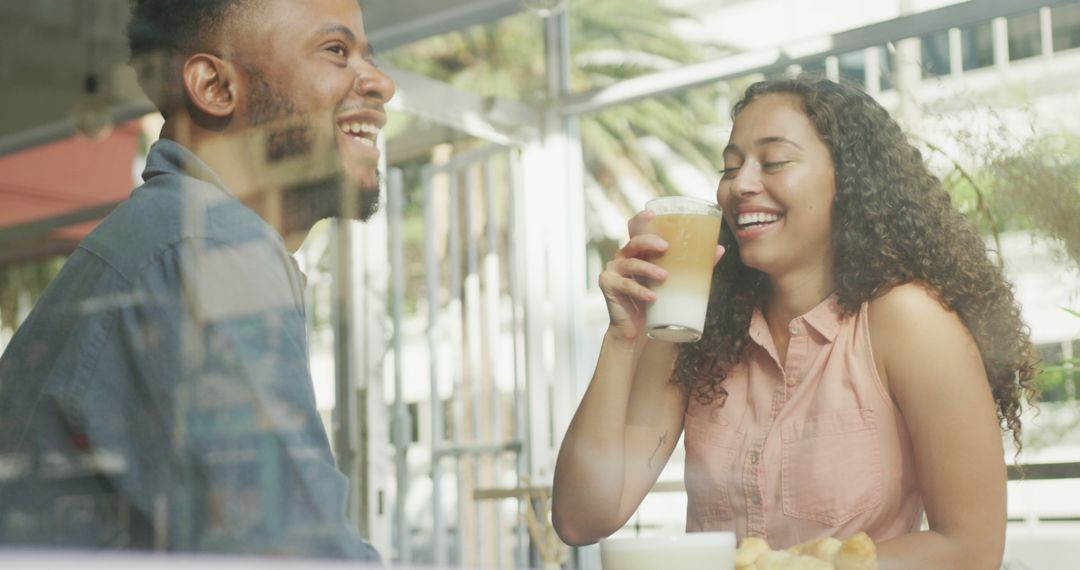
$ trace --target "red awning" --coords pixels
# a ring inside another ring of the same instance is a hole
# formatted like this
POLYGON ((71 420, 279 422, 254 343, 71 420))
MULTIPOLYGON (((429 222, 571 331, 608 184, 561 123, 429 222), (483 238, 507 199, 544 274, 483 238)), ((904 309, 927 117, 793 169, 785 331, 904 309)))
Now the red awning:
POLYGON ((140 129, 139 120, 119 125, 106 139, 93 141, 80 137, 73 137, 9 155, 0 156, 0 265, 16 261, 23 261, 47 255, 70 252, 84 236, 92 230, 112 205, 127 198, 136 184, 135 160, 138 152, 140 129))

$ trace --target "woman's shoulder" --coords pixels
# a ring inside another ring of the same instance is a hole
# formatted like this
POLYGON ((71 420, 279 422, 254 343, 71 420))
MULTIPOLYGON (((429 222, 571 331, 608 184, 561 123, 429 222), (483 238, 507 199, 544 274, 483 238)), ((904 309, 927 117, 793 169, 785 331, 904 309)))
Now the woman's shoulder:
POLYGON ((877 322, 903 326, 905 322, 916 321, 912 324, 919 324, 919 319, 941 317, 953 313, 942 299, 939 293, 928 284, 918 281, 912 281, 894 286, 883 292, 878 294, 867 303, 872 323, 877 322))
POLYGON ((868 302, 869 331, 876 361, 910 357, 914 351, 924 355, 928 351, 954 346, 956 341, 970 337, 970 333, 958 314, 949 308, 937 291, 927 284, 920 282, 907 282, 893 287, 868 302))

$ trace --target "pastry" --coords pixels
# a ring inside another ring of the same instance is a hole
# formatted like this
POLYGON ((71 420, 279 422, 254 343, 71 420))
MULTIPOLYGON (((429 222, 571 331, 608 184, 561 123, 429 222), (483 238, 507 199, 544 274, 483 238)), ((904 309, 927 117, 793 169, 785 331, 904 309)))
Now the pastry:
POLYGON ((861 532, 844 541, 836 555, 835 566, 837 570, 877 570, 877 561, 876 548, 873 542, 865 532, 861 532))
POLYGON ((753 566, 763 552, 771 551, 769 545, 762 539, 758 537, 747 537, 742 542, 737 549, 735 559, 735 565, 738 570, 750 570, 745 567, 753 566))
POLYGON ((830 537, 805 542, 781 551, 772 551, 766 541, 758 537, 749 537, 743 540, 736 551, 735 562, 735 570, 877 570, 876 546, 866 533, 861 532, 844 541, 830 537))
POLYGON ((831 537, 828 537, 799 544, 788 549, 789 553, 812 556, 821 560, 833 563, 842 544, 841 540, 831 537))

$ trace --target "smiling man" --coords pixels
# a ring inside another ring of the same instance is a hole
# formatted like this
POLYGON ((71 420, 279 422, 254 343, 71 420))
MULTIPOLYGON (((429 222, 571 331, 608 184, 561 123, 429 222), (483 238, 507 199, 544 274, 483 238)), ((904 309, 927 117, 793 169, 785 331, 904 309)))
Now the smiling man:
POLYGON ((377 137, 385 122, 384 105, 394 94, 394 83, 374 66, 357 0, 135 0, 128 30, 133 64, 144 90, 166 118, 160 140, 150 148, 142 185, 79 246, 0 357, 0 544, 255 553, 378 560, 378 556, 345 517, 347 481, 338 471, 316 408, 308 365, 303 293, 304 279, 290 253, 315 222, 326 217, 368 218, 378 208, 377 137))

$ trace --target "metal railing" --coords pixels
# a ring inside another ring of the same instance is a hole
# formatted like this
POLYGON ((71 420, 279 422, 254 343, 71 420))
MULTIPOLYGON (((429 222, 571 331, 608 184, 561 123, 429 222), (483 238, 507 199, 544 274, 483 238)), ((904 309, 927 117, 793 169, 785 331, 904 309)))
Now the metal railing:
POLYGON ((528 566, 528 541, 518 520, 505 520, 497 504, 486 515, 480 512, 488 507, 473 500, 473 492, 479 485, 518 480, 525 474, 524 422, 527 394, 523 389, 524 333, 522 278, 516 269, 519 246, 514 174, 515 150, 494 144, 421 169, 423 288, 407 283, 406 246, 418 250, 417 235, 407 245, 405 178, 401 169, 391 169, 388 181, 388 211, 390 232, 392 345, 394 367, 393 436, 397 484, 394 543, 396 560, 423 559, 408 538, 427 529, 417 529, 406 508, 410 489, 409 450, 420 448, 430 455, 431 507, 431 560, 437 564, 481 563, 484 555, 497 566, 528 566), (409 434, 409 393, 408 381, 418 379, 405 373, 410 339, 414 348, 423 347, 427 355, 426 416, 431 428, 428 434, 409 434), (407 338, 408 321, 423 322, 424 338, 407 338), (504 541, 513 534, 513 548, 504 548, 504 541), (407 316, 405 306, 411 303, 417 310, 407 316), (455 505, 446 513, 447 502, 455 505))

